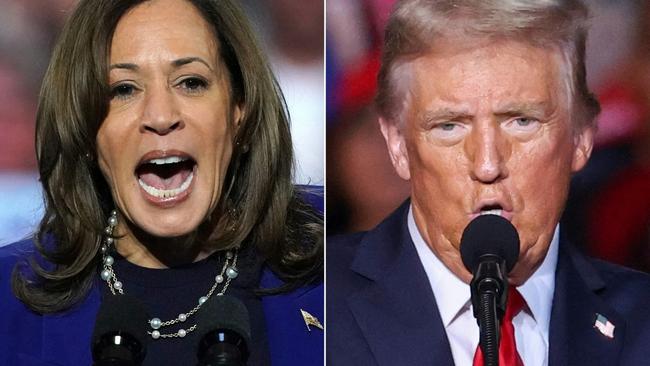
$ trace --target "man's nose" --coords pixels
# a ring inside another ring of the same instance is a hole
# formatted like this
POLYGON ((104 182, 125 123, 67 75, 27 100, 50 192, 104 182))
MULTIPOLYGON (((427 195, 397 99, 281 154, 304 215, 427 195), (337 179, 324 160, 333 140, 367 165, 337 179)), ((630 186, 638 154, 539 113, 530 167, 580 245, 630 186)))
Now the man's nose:
POLYGON ((144 104, 142 115, 140 130, 142 132, 151 132, 160 135, 166 135, 175 130, 179 130, 184 127, 184 123, 181 118, 175 98, 171 89, 165 86, 153 87, 145 91, 144 104))
POLYGON ((491 123, 480 123, 475 125, 469 137, 466 141, 466 151, 468 155, 470 163, 470 175, 472 179, 482 183, 489 184, 497 182, 506 177, 508 173, 505 164, 505 156, 507 148, 507 143, 501 135, 498 125, 491 123))

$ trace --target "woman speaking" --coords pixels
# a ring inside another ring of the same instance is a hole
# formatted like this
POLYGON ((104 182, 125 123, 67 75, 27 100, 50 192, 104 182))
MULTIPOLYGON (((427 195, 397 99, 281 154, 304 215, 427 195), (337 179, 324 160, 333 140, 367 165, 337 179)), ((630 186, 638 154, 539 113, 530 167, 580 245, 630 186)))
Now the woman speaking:
POLYGON ((230 0, 82 0, 66 23, 43 82, 38 109, 36 143, 40 177, 45 193, 45 213, 35 238, 0 248, 0 365, 91 365, 91 338, 100 304, 125 296, 136 299, 148 313, 141 327, 148 343, 144 365, 195 365, 206 303, 221 295, 235 298, 245 306, 250 324, 248 365, 321 365, 323 336, 318 318, 322 319, 322 217, 304 202, 306 193, 298 191, 291 183, 292 152, 287 115, 279 88, 241 10, 230 0))

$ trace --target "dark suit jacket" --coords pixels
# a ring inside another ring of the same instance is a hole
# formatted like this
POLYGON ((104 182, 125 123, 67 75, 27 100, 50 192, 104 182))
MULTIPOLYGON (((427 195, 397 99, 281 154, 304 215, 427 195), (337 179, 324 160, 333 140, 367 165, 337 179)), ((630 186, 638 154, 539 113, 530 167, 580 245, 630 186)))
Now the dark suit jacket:
MULTIPOLYGON (((328 326, 326 355, 328 365, 453 365, 451 351, 430 285, 409 234, 407 226, 408 201, 372 231, 327 239, 327 316, 328 326)), ((561 239, 549 333, 549 362, 551 366, 572 365, 650 365, 650 276, 621 267, 586 258, 561 239), (610 339, 593 327, 597 314, 602 314, 615 325, 614 338, 610 339)))
MULTIPOLYGON (((0 248, 0 366, 86 366, 91 364, 90 340, 101 299, 99 286, 95 286, 84 301, 73 309, 59 314, 41 315, 30 311, 12 295, 10 287, 10 276, 17 259, 33 250, 32 242, 28 240, 0 248)), ((287 294, 263 297, 263 305, 265 314, 270 354, 273 365, 295 366, 314 365, 323 365, 323 332, 313 327, 308 331, 299 309, 304 309, 323 321, 323 284, 316 286, 304 287, 287 294)), ((261 287, 270 288, 279 286, 281 282, 271 271, 265 270, 261 282, 261 287)))

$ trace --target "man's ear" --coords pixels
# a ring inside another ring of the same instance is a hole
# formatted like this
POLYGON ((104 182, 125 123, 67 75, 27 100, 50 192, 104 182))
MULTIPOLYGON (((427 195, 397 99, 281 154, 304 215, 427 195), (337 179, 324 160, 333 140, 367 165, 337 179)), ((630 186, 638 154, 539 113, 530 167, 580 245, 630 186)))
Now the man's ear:
POLYGON ((380 117, 379 120, 380 128, 383 136, 386 142, 391 161, 398 175, 405 180, 410 180, 410 173, 408 155, 404 136, 398 122, 385 119, 384 117, 380 117))
POLYGON ((577 172, 583 168, 589 160, 591 153, 593 149, 593 143, 595 131, 593 127, 584 127, 581 131, 577 132, 574 137, 574 149, 572 163, 572 171, 577 172))

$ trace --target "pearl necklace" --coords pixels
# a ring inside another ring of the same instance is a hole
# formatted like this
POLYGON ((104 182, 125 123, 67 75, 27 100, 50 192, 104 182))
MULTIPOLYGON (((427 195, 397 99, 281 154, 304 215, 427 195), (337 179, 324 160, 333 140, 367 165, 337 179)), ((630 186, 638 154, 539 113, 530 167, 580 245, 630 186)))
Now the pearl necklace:
MULTIPOLYGON (((222 296, 226 291, 231 281, 235 279, 238 275, 237 264, 238 252, 226 251, 224 264, 219 274, 215 276, 215 282, 206 295, 200 297, 196 306, 186 313, 179 314, 176 318, 164 321, 157 317, 154 317, 148 321, 151 330, 147 332, 153 339, 182 338, 196 329, 197 323, 186 329, 182 328, 175 332, 169 333, 161 333, 160 329, 180 323, 184 323, 199 310, 204 303, 216 292, 216 296, 222 296), (221 290, 217 292, 217 287, 223 283, 221 290)), ((109 253, 111 247, 115 241, 112 234, 114 229, 117 225, 117 212, 113 209, 108 221, 108 225, 104 231, 104 243, 101 247, 103 268, 100 274, 101 279, 106 282, 110 290, 113 295, 124 294, 123 282, 119 281, 112 267, 114 263, 114 259, 109 253)))

